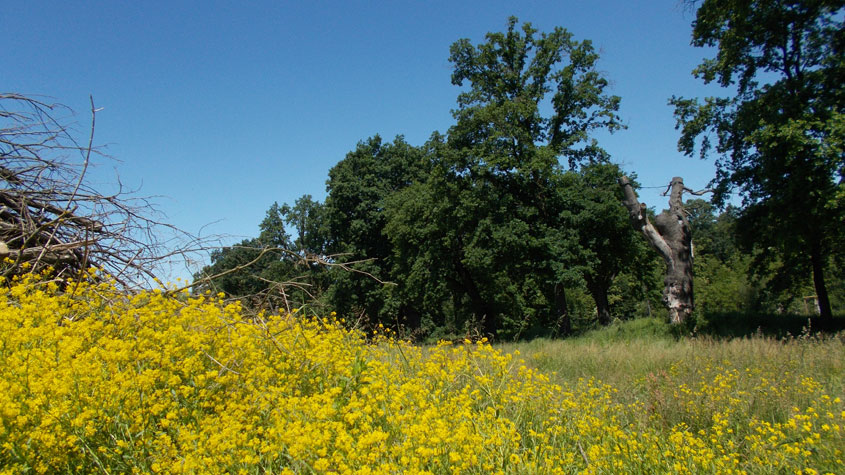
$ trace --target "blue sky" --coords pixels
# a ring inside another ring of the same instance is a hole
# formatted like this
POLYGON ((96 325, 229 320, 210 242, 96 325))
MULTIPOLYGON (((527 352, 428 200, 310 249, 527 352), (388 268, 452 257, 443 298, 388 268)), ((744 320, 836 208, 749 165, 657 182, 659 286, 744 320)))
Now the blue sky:
MULTIPOLYGON (((273 201, 290 203, 305 193, 323 200, 328 170, 359 142, 377 133, 389 140, 400 133, 414 146, 423 143, 435 129, 444 133, 453 122, 451 112, 460 89, 450 83, 449 45, 462 37, 481 43, 486 32, 504 30, 511 14, 545 32, 562 25, 578 39, 591 39, 601 55, 599 67, 612 82, 612 93, 622 97, 620 114, 629 129, 599 139, 615 161, 637 174, 644 186, 665 186, 674 175, 683 176, 689 188, 703 189, 714 173, 712 163, 684 156, 676 150, 677 134, 668 98, 674 95, 694 97, 721 93, 692 77, 691 70, 711 52, 689 46, 693 13, 679 0, 524 1, 520 2, 478 1, 381 2, 199 1, 69 1, 5 0, 0 14, 4 35, 0 90, 47 96, 72 108, 83 136, 90 120, 88 94, 102 110, 97 116, 96 143, 108 145, 107 152, 119 162, 101 162, 90 177, 105 188, 114 185, 116 172, 127 187, 140 189, 140 195, 156 195, 158 206, 172 224, 192 233, 232 235, 226 242, 257 234, 257 226, 273 201)), ((660 209, 667 203, 657 189, 644 189, 641 200, 660 209)))

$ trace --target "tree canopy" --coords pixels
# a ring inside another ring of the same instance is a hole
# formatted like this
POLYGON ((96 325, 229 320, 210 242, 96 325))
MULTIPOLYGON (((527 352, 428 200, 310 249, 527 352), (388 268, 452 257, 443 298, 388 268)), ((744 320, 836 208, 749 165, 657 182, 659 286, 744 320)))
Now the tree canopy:
POLYGON ((536 175, 539 171, 553 169, 562 158, 573 168, 585 161, 607 160, 608 155, 589 134, 600 129, 614 131, 622 128, 617 112, 621 98, 605 93, 609 82, 596 68, 598 56, 589 40, 576 41, 568 31, 558 26, 550 33, 538 33, 528 22, 517 28, 518 18, 510 17, 507 32, 487 33, 485 42, 475 46, 467 39, 458 40, 450 48, 450 61, 453 65, 452 84, 459 86, 468 83, 470 89, 457 96, 458 109, 453 113, 457 123, 450 131, 450 141, 458 148, 471 149, 480 165, 497 172, 513 172, 536 175), (551 113, 545 116, 541 112, 541 106, 550 105, 551 113))
MULTIPOLYGON (((452 294, 448 306, 457 318, 451 323, 458 328, 477 328, 485 334, 517 335, 533 326, 559 320, 566 311, 562 287, 567 275, 567 246, 575 244, 574 234, 561 225, 565 202, 560 193, 564 160, 572 169, 584 163, 605 161, 609 157, 590 134, 597 129, 615 131, 622 127, 616 114, 620 98, 605 93, 608 82, 595 68, 598 57, 589 41, 578 42, 563 27, 540 35, 528 22, 518 27, 518 19, 511 17, 506 32, 487 33, 485 41, 475 46, 469 39, 461 39, 451 46, 452 84, 469 87, 457 97, 458 109, 453 112, 456 122, 445 139, 437 136, 428 145, 434 167, 426 181, 406 189, 394 199, 387 231, 395 247, 397 264, 423 286, 409 289, 418 303, 431 302, 432 295, 452 294)), ((440 302, 422 313, 441 311, 445 304, 440 302)))
MULTIPOLYGON (((416 335, 439 336, 472 333, 510 337, 550 328, 552 333, 568 333, 571 328, 567 290, 587 285, 598 307, 598 318, 604 325, 610 321, 609 289, 633 251, 631 233, 620 231, 626 220, 615 183, 622 170, 606 163, 609 157, 592 135, 597 130, 615 131, 623 128, 617 115, 620 98, 607 93, 608 81, 596 68, 598 57, 589 41, 577 41, 562 27, 545 34, 510 17, 505 32, 490 33, 478 45, 465 38, 451 45, 452 83, 463 87, 454 112, 455 124, 445 134, 433 133, 428 143, 414 148, 400 136, 388 143, 377 135, 361 142, 330 170, 325 204, 320 206, 305 196, 293 206, 274 206, 269 210, 257 242, 214 254, 214 265, 223 268, 256 258, 255 247, 285 244, 324 253, 324 262, 349 262, 356 272, 329 270, 325 280, 324 299, 339 313, 376 323, 404 326, 416 335), (285 225, 296 227, 294 242, 285 232, 285 225)), ((227 276, 225 288, 254 290, 256 284, 271 285, 267 272, 242 281, 242 277, 227 276)), ((273 254, 272 259, 284 261, 290 257, 273 254)))
MULTIPOLYGON (((506 31, 488 33, 480 43, 461 38, 450 47, 453 84, 460 87, 452 127, 416 147, 398 136, 389 142, 376 135, 360 142, 329 171, 326 201, 321 204, 307 194, 291 205, 271 205, 257 238, 215 253, 209 270, 226 272, 254 261, 257 268, 245 273, 227 273, 212 281, 231 295, 256 293, 287 305, 317 300, 357 324, 394 326, 406 337, 428 339, 492 336, 500 339, 561 334, 637 315, 652 315, 652 305, 660 302, 659 259, 631 229, 623 195, 638 188, 595 139, 596 132, 614 132, 624 128, 617 114, 621 98, 608 93, 608 80, 597 68, 598 56, 588 40, 578 41, 562 27, 545 34, 510 17, 506 31), (296 283, 295 291, 284 291, 284 283, 296 283)), ((682 203, 683 182, 674 179, 670 211, 654 216, 655 226, 664 232, 676 223, 685 223, 677 254, 689 257, 683 270, 684 316, 692 315, 692 273, 700 274, 696 289, 706 311, 793 310, 794 292, 782 292, 775 277, 747 278, 754 259, 796 281, 803 270, 792 262, 805 254, 799 243, 818 243, 826 260, 842 258, 832 247, 842 236, 832 221, 842 213, 841 112, 836 93, 807 85, 786 92, 766 63, 775 56, 745 38, 757 25, 746 24, 734 32, 739 12, 719 24, 720 6, 739 3, 706 1, 695 26, 698 45, 721 44, 708 27, 741 45, 696 70, 704 79, 739 85, 736 98, 674 99, 683 151, 717 155, 716 204, 694 199, 682 203), (786 97, 791 91, 824 96, 803 109, 786 97), (746 206, 718 211, 733 190, 743 192, 746 206), (800 202, 809 204, 814 234, 799 219, 800 202), (782 105, 805 111, 797 119, 775 105, 782 98, 782 105), (719 139, 714 150, 709 141, 711 133, 719 139), (745 231, 766 229, 765 236, 745 231), (742 54, 756 59, 745 63, 742 54)), ((806 41, 818 43, 831 36, 834 17, 818 21, 806 41)), ((817 55, 803 59, 804 75, 813 77, 832 62, 817 55)), ((673 281, 664 275, 664 301, 673 281)), ((635 214, 655 215, 638 205, 635 214)))
POLYGON ((842 253, 845 204, 842 200, 845 174, 845 94, 841 85, 845 72, 845 7, 841 1, 811 0, 776 1, 770 0, 704 0, 699 7, 693 29, 693 45, 717 48, 716 57, 705 60, 693 73, 707 83, 716 81, 722 86, 736 89, 732 97, 710 97, 703 100, 672 97, 681 134, 678 147, 690 156, 697 148, 702 157, 716 156, 717 174, 713 181, 716 203, 724 204, 732 192, 740 193, 744 206, 736 229, 747 245, 775 251, 758 253, 757 269, 772 272, 772 262, 779 262, 775 270, 778 280, 790 286, 812 274, 822 315, 832 315, 824 276, 833 258, 842 253))
POLYGON ((356 148, 329 171, 325 217, 329 236, 327 250, 346 262, 356 262, 357 273, 334 272, 333 283, 329 293, 331 303, 340 313, 369 315, 372 319, 385 314, 395 315, 399 311, 390 286, 384 283, 392 280, 393 250, 384 232, 387 221, 386 209, 389 197, 424 177, 427 166, 422 149, 410 145, 400 136, 388 143, 377 135, 357 144, 356 148))

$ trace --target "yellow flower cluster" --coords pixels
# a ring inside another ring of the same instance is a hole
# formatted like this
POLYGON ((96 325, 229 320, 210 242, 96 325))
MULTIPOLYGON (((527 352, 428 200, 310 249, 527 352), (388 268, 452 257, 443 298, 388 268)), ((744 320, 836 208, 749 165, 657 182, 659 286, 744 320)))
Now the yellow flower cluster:
POLYGON ((780 469, 793 468, 795 473, 835 473, 845 466, 845 413, 842 399, 825 393, 824 388, 812 378, 791 374, 801 362, 790 361, 783 367, 761 359, 758 366, 741 371, 730 366, 729 361, 714 362, 702 358, 695 368, 675 364, 668 373, 650 376, 645 383, 651 387, 648 406, 652 419, 664 425, 671 425, 673 434, 682 431, 695 435, 708 446, 712 454, 736 471, 756 471, 768 466, 780 469), (685 383, 675 384, 674 379, 686 379, 681 373, 694 372, 696 383, 693 387, 685 383))
POLYGON ((649 402, 619 403, 615 389, 590 379, 559 386, 521 360, 517 352, 505 354, 483 342, 421 348, 386 337, 369 340, 335 320, 297 315, 245 316, 241 308, 213 296, 168 295, 160 290, 125 296, 106 283, 72 283, 59 289, 55 283, 28 277, 0 285, 0 472, 218 473, 750 473, 835 471, 842 467, 844 411, 841 399, 827 395, 808 377, 803 388, 812 406, 788 408, 781 420, 741 420, 739 407, 766 396, 763 389, 735 402, 727 389, 747 375, 714 369, 702 372, 699 388, 682 388, 664 396, 690 402, 677 405, 690 422, 668 425, 649 402), (697 421, 694 406, 719 403, 725 410, 709 421, 697 421))

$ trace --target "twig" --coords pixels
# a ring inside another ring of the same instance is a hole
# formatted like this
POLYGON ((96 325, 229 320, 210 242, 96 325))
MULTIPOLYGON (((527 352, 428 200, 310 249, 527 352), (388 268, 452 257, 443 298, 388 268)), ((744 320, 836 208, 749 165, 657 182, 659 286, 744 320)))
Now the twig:
POLYGON ((580 443, 580 441, 576 441, 576 445, 586 465, 589 467, 590 463, 586 453, 582 447, 580 443))
POLYGON ((221 367, 221 369, 231 372, 237 375, 241 375, 241 373, 230 368, 225 365, 203 350, 203 354, 210 359, 215 363, 221 367))
POLYGON ((199 239, 153 217, 158 214, 149 197, 134 197, 135 190, 126 192, 118 176, 118 191, 111 194, 101 193, 87 183, 87 172, 95 155, 104 156, 94 144, 97 109, 90 95, 91 122, 86 144, 82 145, 75 140, 71 130, 54 116, 53 110, 61 106, 18 94, 0 93, 0 242, 16 255, 17 260, 2 271, 5 275, 28 272, 22 265, 28 262, 30 272, 38 272, 61 256, 61 264, 55 273, 72 275, 92 266, 101 267, 121 284, 128 287, 152 282, 160 266, 171 256, 197 252, 213 238, 199 239), (79 152, 83 159, 77 164, 67 158, 67 153, 79 152), (82 247, 61 248, 57 246, 85 242, 82 247))

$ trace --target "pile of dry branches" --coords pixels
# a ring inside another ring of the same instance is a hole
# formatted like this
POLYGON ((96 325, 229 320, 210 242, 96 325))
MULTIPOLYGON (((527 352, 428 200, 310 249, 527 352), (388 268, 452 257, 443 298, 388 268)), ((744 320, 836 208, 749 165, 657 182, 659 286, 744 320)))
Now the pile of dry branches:
POLYGON ((120 185, 116 193, 103 194, 90 185, 86 177, 93 157, 105 157, 93 144, 97 110, 91 98, 90 131, 81 143, 75 138, 77 134, 59 114, 71 112, 66 107, 23 95, 0 93, 0 261, 0 271, 6 276, 53 267, 59 278, 70 277, 91 267, 101 268, 123 285, 137 285, 155 279, 157 266, 169 257, 184 254, 184 247, 174 252, 172 243, 166 241, 176 235, 191 241, 190 237, 173 227, 151 218, 158 214, 147 199, 135 197, 120 185))

